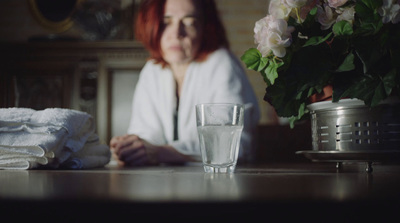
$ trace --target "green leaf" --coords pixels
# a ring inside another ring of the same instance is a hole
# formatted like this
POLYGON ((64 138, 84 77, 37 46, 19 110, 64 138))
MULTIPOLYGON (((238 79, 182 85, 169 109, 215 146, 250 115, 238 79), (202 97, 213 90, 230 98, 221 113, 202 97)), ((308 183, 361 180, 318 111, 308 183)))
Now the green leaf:
POLYGON ((258 65, 257 71, 261 71, 268 65, 269 61, 269 59, 265 57, 261 57, 260 60, 259 67, 258 65))
POLYGON ((370 106, 372 107, 378 105, 385 97, 386 99, 386 95, 385 88, 383 82, 380 82, 378 86, 375 89, 371 102, 370 106))
POLYGON ((317 7, 314 7, 314 8, 310 10, 309 14, 312 15, 316 15, 317 13, 317 9, 318 11, 317 7))
POLYGON ((379 13, 375 10, 378 8, 382 5, 382 1, 372 0, 358 0, 356 3, 355 7, 356 13, 358 16, 364 19, 365 18, 369 19, 369 20, 373 19, 373 15, 377 15, 375 14, 379 13))
POLYGON ((295 122, 299 119, 295 116, 293 116, 289 118, 289 120, 290 128, 293 129, 295 125, 295 122))
POLYGON ((334 24, 332 29, 333 33, 337 36, 348 36, 353 34, 353 30, 352 25, 347 21, 345 19, 334 24))
MULTIPOLYGON (((310 92, 314 92, 314 88, 312 87, 310 87, 310 83, 307 82, 300 86, 301 87, 297 89, 297 95, 295 97, 296 100, 302 100, 305 96, 306 95, 310 94, 311 97, 312 93, 310 92)), ((308 95, 307 97, 309 97, 308 95)))
POLYGON ((353 53, 349 53, 346 57, 342 64, 340 65, 336 71, 337 72, 341 72, 350 71, 355 69, 354 60, 354 55, 353 53))
POLYGON ((384 82, 377 76, 372 76, 364 75, 360 80, 345 91, 341 97, 346 97, 357 98, 364 101, 367 106, 371 106, 372 107, 378 105, 381 101, 387 97, 386 90, 384 84, 384 82))
POLYGON ((313 46, 318 45, 324 42, 328 39, 329 39, 332 34, 332 32, 328 34, 324 37, 320 36, 316 36, 312 37, 305 43, 303 47, 309 46, 313 46))
POLYGON ((256 70, 257 71, 261 70, 260 67, 264 66, 265 68, 266 64, 264 60, 262 60, 262 55, 258 50, 254 48, 250 48, 242 55, 241 59, 244 63, 248 69, 256 70))
POLYGON ((314 88, 309 88, 307 95, 307 98, 314 94, 314 88))
POLYGON ((275 84, 275 79, 278 78, 278 68, 282 66, 285 63, 282 61, 278 62, 275 60, 270 60, 270 62, 267 67, 266 66, 265 73, 267 78, 273 86, 274 82, 275 84))
POLYGON ((298 112, 298 119, 301 119, 302 117, 305 113, 305 106, 306 108, 304 101, 302 104, 301 102, 298 112))
POLYGON ((359 19, 356 21, 359 21, 359 29, 357 29, 357 33, 358 32, 365 35, 374 34, 379 32, 383 25, 382 20, 377 10, 382 5, 382 1, 372 0, 360 0, 356 2, 355 8, 356 14, 359 19))
POLYGON ((390 72, 385 75, 382 81, 383 81, 383 85, 385 90, 386 95, 391 95, 393 88, 397 87, 396 86, 396 77, 397 79, 396 70, 395 68, 391 70, 390 71, 390 72))
POLYGON ((363 22, 360 26, 360 27, 357 31, 362 34, 366 36, 369 35, 373 35, 379 32, 382 27, 383 27, 383 23, 380 21, 376 22, 363 22))

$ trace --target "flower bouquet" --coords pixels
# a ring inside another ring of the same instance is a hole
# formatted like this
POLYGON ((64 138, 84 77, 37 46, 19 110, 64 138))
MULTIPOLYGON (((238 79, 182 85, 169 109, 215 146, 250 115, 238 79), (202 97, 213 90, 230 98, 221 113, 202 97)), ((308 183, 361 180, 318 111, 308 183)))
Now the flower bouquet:
POLYGON ((331 86, 333 90, 332 97, 332 102, 336 102, 343 98, 354 98, 362 100, 368 107, 374 107, 389 96, 400 96, 400 0, 270 0, 268 15, 256 22, 254 27, 256 48, 252 48, 246 51, 241 58, 247 68, 260 72, 267 86, 264 99, 272 105, 280 117, 288 117, 292 128, 296 121, 306 118, 305 114, 309 112, 306 106, 310 103, 310 96, 321 93, 326 86, 331 86))

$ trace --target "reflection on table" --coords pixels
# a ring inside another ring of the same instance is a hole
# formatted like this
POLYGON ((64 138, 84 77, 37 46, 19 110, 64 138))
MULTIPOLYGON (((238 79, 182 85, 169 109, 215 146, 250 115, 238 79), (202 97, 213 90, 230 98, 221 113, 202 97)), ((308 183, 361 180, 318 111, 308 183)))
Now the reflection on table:
POLYGON ((0 210, 14 219, 26 215, 38 216, 43 215, 61 220, 60 215, 67 222, 84 219, 85 215, 92 219, 110 219, 125 218, 133 215, 137 217, 144 216, 149 220, 181 219, 192 217, 199 219, 213 217, 221 218, 229 213, 229 219, 249 219, 267 216, 271 219, 286 219, 293 215, 304 218, 311 214, 315 217, 331 216, 323 222, 344 218, 357 220, 367 218, 393 217, 400 207, 400 166, 395 165, 375 164, 373 173, 366 173, 362 164, 345 164, 339 172, 334 163, 279 164, 239 166, 234 174, 216 174, 204 173, 202 166, 198 164, 182 166, 170 166, 126 168, 110 165, 100 169, 75 171, 63 170, 0 171, 0 210))

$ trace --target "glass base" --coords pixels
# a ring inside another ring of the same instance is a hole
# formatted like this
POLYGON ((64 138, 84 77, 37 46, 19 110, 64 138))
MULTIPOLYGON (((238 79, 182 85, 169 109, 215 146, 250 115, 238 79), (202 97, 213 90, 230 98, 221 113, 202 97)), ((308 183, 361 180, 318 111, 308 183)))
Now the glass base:
POLYGON ((235 169, 235 167, 236 165, 225 166, 221 167, 219 166, 215 166, 205 165, 204 163, 204 171, 207 173, 233 173, 235 169))

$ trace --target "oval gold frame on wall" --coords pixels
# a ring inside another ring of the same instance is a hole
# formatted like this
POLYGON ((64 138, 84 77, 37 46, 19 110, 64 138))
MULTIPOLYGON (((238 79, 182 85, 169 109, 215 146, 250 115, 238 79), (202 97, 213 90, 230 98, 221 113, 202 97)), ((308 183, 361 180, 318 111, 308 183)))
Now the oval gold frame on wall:
MULTIPOLYGON (((86 0, 76 0, 75 5, 69 10, 71 11, 66 11, 67 15, 66 17, 59 21, 53 21, 46 17, 40 9, 37 3, 38 0, 28 0, 29 6, 30 9, 34 17, 38 22, 43 27, 48 29, 53 32, 58 33, 64 32, 72 27, 74 22, 71 18, 72 14, 79 4, 81 4, 81 3, 86 0)), ((57 0, 57 3, 61 1, 57 0)), ((65 1, 69 1, 71 0, 67 0, 65 1)))

